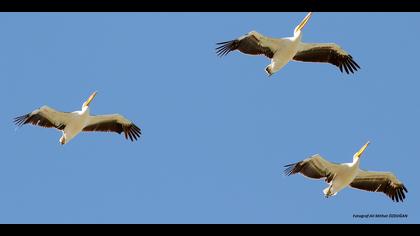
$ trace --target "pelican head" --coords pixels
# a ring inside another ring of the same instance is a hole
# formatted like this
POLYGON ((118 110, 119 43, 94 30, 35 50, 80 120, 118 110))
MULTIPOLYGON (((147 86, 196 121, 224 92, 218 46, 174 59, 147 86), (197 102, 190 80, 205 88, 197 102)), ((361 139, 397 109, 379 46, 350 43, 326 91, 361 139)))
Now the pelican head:
POLYGON ((370 141, 368 141, 359 151, 354 154, 354 159, 357 160, 359 159, 366 149, 367 147, 370 143, 370 141))
POLYGON ((309 12, 296 28, 295 27, 294 32, 295 36, 296 34, 300 34, 302 29, 303 29, 307 22, 308 22, 312 15, 312 12, 309 12))
POLYGON ((84 109, 84 110, 88 108, 92 100, 93 100, 97 93, 97 91, 96 91, 92 93, 86 102, 83 103, 82 109, 84 109))

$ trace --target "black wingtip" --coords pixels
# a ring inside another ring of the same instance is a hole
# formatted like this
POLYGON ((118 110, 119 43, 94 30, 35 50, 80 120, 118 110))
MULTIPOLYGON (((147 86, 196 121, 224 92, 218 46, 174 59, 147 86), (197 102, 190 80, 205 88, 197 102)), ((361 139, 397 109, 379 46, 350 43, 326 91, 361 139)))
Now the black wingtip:
POLYGON ((390 188, 386 193, 392 200, 394 202, 404 202, 404 201, 406 198, 405 193, 408 193, 407 188, 403 185, 401 185, 395 188, 390 188))
POLYGON ((345 69, 347 74, 353 74, 360 69, 362 68, 356 63, 351 55, 348 55, 346 60, 343 63, 344 69, 345 69))
POLYGON ((356 62, 351 55, 349 55, 350 61, 351 63, 355 65, 358 69, 362 69, 361 68, 356 62))
POLYGON ((217 47, 216 48, 216 54, 220 57, 224 56, 228 54, 232 51, 236 49, 237 45, 237 40, 231 40, 229 41, 228 41, 216 43, 216 45, 221 45, 217 47))
POLYGON ((351 55, 345 55, 347 56, 343 56, 335 65, 337 65, 340 70, 340 72, 348 74, 353 74, 360 69, 362 68, 356 63, 351 55))
POLYGON ((21 126, 24 124, 25 124, 26 121, 29 116, 29 114, 27 114, 13 118, 13 122, 16 124, 14 125, 21 126))
POLYGON ((132 122, 132 124, 128 126, 125 128, 124 129, 125 138, 128 140, 129 139, 133 142, 140 138, 141 134, 141 129, 134 124, 132 122))
POLYGON ((283 167, 287 168, 283 171, 283 173, 285 176, 289 176, 293 174, 295 168, 298 163, 291 163, 293 164, 288 164, 283 167))

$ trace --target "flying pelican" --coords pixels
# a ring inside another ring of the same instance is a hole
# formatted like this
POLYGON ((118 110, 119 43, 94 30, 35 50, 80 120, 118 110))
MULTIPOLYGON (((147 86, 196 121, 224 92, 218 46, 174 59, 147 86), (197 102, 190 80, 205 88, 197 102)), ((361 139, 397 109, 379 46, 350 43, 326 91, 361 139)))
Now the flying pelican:
POLYGON ((344 163, 340 164, 332 163, 326 160, 318 154, 311 156, 311 157, 297 163, 286 165, 285 174, 288 175, 299 173, 307 177, 317 179, 324 179, 330 185, 322 191, 326 198, 336 195, 339 191, 348 186, 358 189, 374 192, 383 192, 394 201, 403 201, 405 197, 404 191, 408 192, 403 183, 399 181, 393 173, 389 172, 375 172, 360 170, 359 168, 360 158, 370 142, 367 142, 359 151, 354 154, 352 163, 344 163))
POLYGON ((62 131, 62 135, 59 141, 62 145, 67 143, 82 131, 92 131, 115 132, 121 134, 123 131, 126 139, 130 138, 131 142, 137 139, 141 134, 141 130, 132 122, 119 114, 103 115, 97 115, 91 116, 89 106, 97 93, 95 90, 91 95, 86 102, 83 103, 81 111, 67 112, 63 112, 57 111, 47 106, 43 106, 25 115, 14 118, 15 125, 21 126, 25 124, 31 124, 49 128, 55 128, 62 131))
POLYGON ((249 33, 234 40, 217 43, 216 53, 220 56, 226 55, 232 51, 237 50, 243 53, 251 55, 264 55, 271 59, 271 63, 265 69, 269 77, 270 76, 277 72, 291 60, 305 62, 314 62, 329 63, 337 66, 342 73, 344 69, 347 74, 355 72, 360 66, 355 62, 350 54, 345 51, 338 45, 334 43, 301 43, 302 30, 312 15, 312 12, 309 12, 299 25, 294 30, 294 37, 276 38, 271 38, 254 31, 249 32, 249 33))

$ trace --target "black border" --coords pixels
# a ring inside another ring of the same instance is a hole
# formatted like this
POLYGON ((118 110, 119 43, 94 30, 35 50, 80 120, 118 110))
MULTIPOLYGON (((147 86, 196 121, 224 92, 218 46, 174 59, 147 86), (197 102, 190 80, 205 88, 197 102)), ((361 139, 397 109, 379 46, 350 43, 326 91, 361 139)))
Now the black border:
POLYGON ((392 11, 407 12, 420 11, 420 3, 415 0, 401 0, 397 1, 383 0, 384 1, 376 0, 171 0, 119 0, 121 1, 113 0, 85 0, 87 1, 77 0, 70 1, 68 0, 58 0, 54 1, 50 0, 17 0, 13 1, 0 1, 0 11, 5 12, 245 12, 283 12, 287 11, 291 12, 306 12, 310 11, 319 12, 335 11, 368 12, 388 12, 392 11))
MULTIPOLYGON (((289 11, 306 12, 310 11, 319 12, 335 11, 372 12, 390 12, 394 11, 403 12, 407 12, 420 11, 420 4, 415 0, 398 0, 400 1, 378 0, 309 0, 260 0, 256 1, 246 0, 175 0, 155 0, 141 1, 137 0, 127 1, 128 0, 114 1, 107 0, 101 1, 84 1, 78 0, 70 1, 66 0, 46 1, 39 0, 27 1, 9 1, 0 1, 0 11, 3 12, 181 12, 265 12, 276 12, 289 11)), ((299 227, 299 232, 303 229, 299 227)), ((313 225, 309 225, 313 229, 313 225)))

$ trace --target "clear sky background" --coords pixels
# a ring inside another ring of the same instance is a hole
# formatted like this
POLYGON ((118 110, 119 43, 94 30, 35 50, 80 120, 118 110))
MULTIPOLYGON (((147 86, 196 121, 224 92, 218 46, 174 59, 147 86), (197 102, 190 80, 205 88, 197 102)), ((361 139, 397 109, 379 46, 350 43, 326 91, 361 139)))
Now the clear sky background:
POLYGON ((420 13, 315 13, 303 31, 303 42, 335 42, 351 53, 362 69, 352 75, 343 74, 333 65, 291 62, 269 79, 263 70, 270 61, 263 57, 251 57, 235 52, 221 59, 215 53, 216 43, 233 39, 253 30, 272 37, 292 36, 294 28, 307 13, 0 13, 0 97, 2 109, 0 115, 0 223, 420 223, 418 177, 420 161, 420 89, 418 46, 420 13), (354 153, 368 140, 372 142, 362 158, 361 168, 369 170, 393 171, 409 190, 405 203, 394 203, 385 194, 346 189, 331 198, 324 198, 322 191, 326 186, 325 182, 306 179, 302 175, 283 176, 283 165, 302 160, 316 152, 333 162, 350 162, 354 153), (27 125, 17 129, 11 120, 44 105, 63 111, 79 110, 86 99, 96 89, 99 93, 91 104, 91 114, 120 113, 137 124, 143 131, 140 141, 133 143, 124 139, 123 135, 104 133, 82 133, 63 147, 58 143, 62 132, 27 125), (409 214, 407 219, 354 219, 352 214, 390 214, 409 214))

